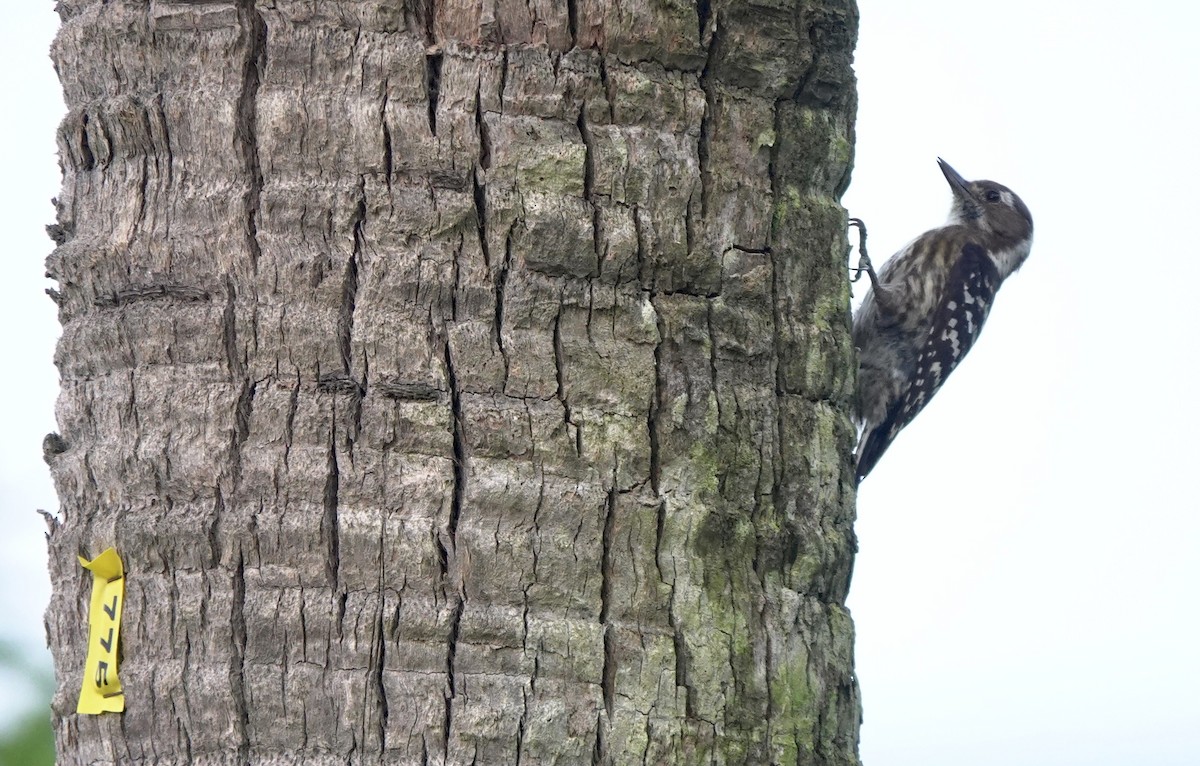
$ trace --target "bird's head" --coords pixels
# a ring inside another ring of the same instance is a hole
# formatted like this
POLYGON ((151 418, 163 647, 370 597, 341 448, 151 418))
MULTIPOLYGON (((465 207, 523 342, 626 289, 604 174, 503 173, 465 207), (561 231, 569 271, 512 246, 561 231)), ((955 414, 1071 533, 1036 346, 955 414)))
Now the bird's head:
POLYGON ((946 162, 939 158, 938 163, 953 191, 954 199, 950 216, 951 222, 984 230, 1007 243, 1024 243, 1032 240, 1033 224, 1029 209, 1017 195, 1004 185, 986 180, 968 182, 946 162))

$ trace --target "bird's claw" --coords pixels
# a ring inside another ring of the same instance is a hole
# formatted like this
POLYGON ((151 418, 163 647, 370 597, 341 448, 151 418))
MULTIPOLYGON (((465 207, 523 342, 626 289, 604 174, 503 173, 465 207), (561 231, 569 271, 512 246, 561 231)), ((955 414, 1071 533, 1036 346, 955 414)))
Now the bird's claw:
POLYGON ((851 283, 855 283, 859 281, 865 272, 871 279, 873 284, 876 279, 872 263, 867 253, 866 244, 867 234, 865 224, 861 219, 855 218, 849 218, 849 226, 859 230, 859 239, 858 243, 859 259, 857 267, 852 269, 854 276, 850 279, 851 283))
POLYGON ((861 278, 865 272, 870 276, 873 272, 873 267, 869 258, 865 253, 860 253, 860 258, 857 267, 851 270, 854 275, 850 280, 851 283, 857 283, 861 278))

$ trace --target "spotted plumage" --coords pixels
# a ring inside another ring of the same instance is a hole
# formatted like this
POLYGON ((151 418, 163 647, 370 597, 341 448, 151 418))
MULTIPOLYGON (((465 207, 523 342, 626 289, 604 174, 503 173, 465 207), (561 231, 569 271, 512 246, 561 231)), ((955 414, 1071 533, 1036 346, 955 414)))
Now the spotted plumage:
POLYGON ((856 460, 858 481, 866 477, 896 436, 926 405, 976 342, 1002 281, 1018 269, 1028 256, 1032 240, 1032 218, 1025 204, 1008 188, 991 181, 967 182, 943 160, 938 160, 955 196, 948 224, 923 234, 890 259, 877 274, 867 265, 872 287, 854 318, 854 341, 859 351, 858 416, 862 431, 856 460))

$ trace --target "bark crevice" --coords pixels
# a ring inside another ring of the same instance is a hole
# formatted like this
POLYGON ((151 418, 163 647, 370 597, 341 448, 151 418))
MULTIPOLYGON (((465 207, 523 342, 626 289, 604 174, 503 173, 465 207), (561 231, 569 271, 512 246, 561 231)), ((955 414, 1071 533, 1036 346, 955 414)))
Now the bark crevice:
POLYGON ((689 718, 696 718, 695 703, 695 690, 690 681, 689 664, 689 654, 684 633, 684 626, 677 623, 675 615, 676 609, 676 590, 672 582, 669 610, 669 624, 672 629, 672 638, 675 657, 675 681, 677 686, 684 687, 684 713, 689 718))
POLYGON ((296 370, 293 384, 290 388, 288 404, 284 422, 283 466, 287 470, 290 466, 290 453, 295 440, 295 425, 299 404, 301 381, 300 371, 296 370))
POLYGON ((375 698, 375 707, 378 715, 377 726, 378 747, 381 754, 387 750, 387 731, 389 715, 389 706, 384 679, 384 674, 386 663, 386 649, 387 639, 384 627, 383 612, 383 591, 381 581, 380 600, 375 624, 376 640, 373 650, 371 681, 375 698))
POLYGON ((602 88, 605 96, 610 124, 617 124, 615 108, 616 97, 616 84, 610 76, 608 66, 608 54, 602 51, 598 63, 598 72, 602 88))
POLYGON ((321 535, 324 545, 326 578, 331 592, 337 593, 340 563, 339 510, 340 473, 337 454, 337 402, 335 398, 331 403, 326 463, 326 476, 324 488, 321 528, 321 535))
POLYGON ((236 555, 231 581, 231 595, 230 626, 232 643, 230 657, 230 684, 233 709, 233 724, 237 739, 237 763, 249 763, 250 745, 250 722, 246 675, 247 625, 245 611, 246 584, 243 553, 239 550, 236 555))
POLYGON ((576 123, 584 148, 584 156, 583 197, 591 210, 592 232, 592 246, 596 275, 600 274, 604 261, 602 254, 602 245, 605 241, 602 223, 602 212, 594 190, 595 168, 596 162, 594 140, 589 128, 586 113, 586 103, 580 109, 576 123))
POLYGON ((709 352, 709 371, 711 378, 712 393, 717 411, 716 425, 719 430, 724 422, 724 414, 719 385, 718 365, 718 352, 716 312, 714 300, 717 296, 706 297, 706 309, 705 316, 707 325, 709 352))
POLYGON ((477 83, 475 98, 475 124, 478 135, 480 148, 476 167, 472 177, 473 200, 478 242, 485 269, 491 272, 491 260, 487 232, 486 199, 486 172, 491 164, 491 141, 482 105, 481 85, 477 83))
POLYGON ((238 6, 238 19, 242 32, 245 54, 242 65, 242 85, 237 104, 236 141, 241 151, 243 165, 247 178, 247 189, 244 195, 246 242, 252 264, 256 267, 262 254, 258 231, 261 197, 264 182, 259 154, 257 116, 259 91, 267 54, 267 26, 262 16, 256 9, 254 0, 240 0, 238 6))
POLYGON ((425 82, 428 107, 428 122, 431 135, 437 138, 437 116, 440 93, 443 61, 443 54, 440 50, 425 55, 425 82))
POLYGON ((529 692, 522 688, 522 711, 517 727, 515 749, 515 766, 521 766, 524 750, 525 735, 529 712, 529 692))
POLYGON ((713 30, 707 46, 707 58, 699 77, 699 82, 705 98, 705 108, 700 124, 697 152, 701 185, 701 217, 707 219, 712 191, 711 147, 714 140, 715 122, 719 96, 716 76, 713 70, 723 39, 720 11, 713 14, 713 30))
POLYGON ((505 342, 504 333, 506 286, 512 262, 514 232, 518 222, 514 220, 509 229, 505 239, 504 261, 498 265, 493 275, 494 285, 494 303, 493 336, 496 347, 502 358, 504 375, 501 391, 506 390, 510 372, 510 361, 505 342))
POLYGON ((85 112, 81 116, 79 123, 78 138, 79 155, 80 155, 79 169, 86 172, 92 170, 96 167, 95 157, 92 151, 88 135, 88 126, 90 122, 90 115, 85 112))
POLYGON ((338 350, 343 374, 352 378, 353 366, 352 353, 356 303, 359 286, 359 270, 365 247, 365 233, 364 229, 367 217, 367 207, 365 187, 365 179, 360 179, 355 212, 351 222, 352 240, 352 251, 344 268, 337 323, 337 334, 338 350))
POLYGON ((568 32, 570 43, 570 49, 575 49, 578 45, 578 0, 566 0, 567 8, 567 20, 568 32))
MULTIPOLYGON (((660 485, 661 463, 661 453, 659 415, 664 403, 664 346, 668 337, 665 319, 655 297, 651 295, 648 299, 655 316, 657 338, 653 351, 654 387, 648 407, 647 428, 649 443, 649 479, 651 490, 656 498, 662 498, 660 485)), ((661 532, 657 543, 661 544, 661 532)), ((639 235, 639 251, 641 239, 639 235)), ((664 508, 660 513, 666 513, 664 508)), ((660 518, 660 530, 662 525, 660 518)))
POLYGON ((380 109, 380 118, 383 146, 383 161, 385 182, 390 195, 392 188, 392 178, 394 171, 394 163, 392 137, 388 119, 389 83, 385 80, 382 87, 383 91, 383 97, 380 109))
POLYGON ((711 16, 711 0, 697 0, 698 40, 702 46, 705 40, 705 36, 708 29, 711 16))
POLYGON ((453 604, 449 620, 445 669, 446 675, 446 692, 443 726, 443 753, 448 754, 453 722, 453 702, 457 695, 456 661, 460 629, 466 598, 458 536, 467 480, 467 455, 460 387, 457 379, 451 347, 447 340, 444 347, 444 364, 451 405, 453 465, 453 481, 451 503, 444 542, 440 543, 442 550, 442 586, 448 600, 453 604))
POLYGON ((601 687, 606 719, 605 725, 611 727, 614 709, 615 684, 617 667, 615 627, 610 619, 610 614, 614 576, 614 537, 618 493, 616 469, 614 465, 611 484, 605 500, 601 544, 602 549, 601 564, 600 612, 599 617, 603 635, 603 655, 601 687))

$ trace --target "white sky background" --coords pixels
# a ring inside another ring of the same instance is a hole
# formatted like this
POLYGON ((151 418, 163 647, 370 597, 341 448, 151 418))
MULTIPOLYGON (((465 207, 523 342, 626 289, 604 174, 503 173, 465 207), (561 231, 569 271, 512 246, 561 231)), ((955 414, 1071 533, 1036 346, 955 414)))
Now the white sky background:
MULTIPOLYGON (((57 510, 58 502, 40 451, 43 435, 56 429, 53 409, 58 390, 58 374, 51 361, 59 331, 56 308, 43 290, 53 284, 44 278, 44 261, 53 246, 43 227, 55 219, 50 200, 60 189, 55 132, 64 110, 57 78, 48 56, 48 47, 58 24, 52 1, 0 3, 0 139, 0 229, 3 233, 0 270, 0 357, 8 366, 0 375, 0 541, 0 640, 13 641, 49 667, 42 616, 49 594, 44 522, 34 509, 57 510)), ((31 690, 0 670, 0 729, 25 709, 31 690)))
MULTIPOLYGON (((1200 419, 1193 404, 1200 249, 1191 230, 1200 200, 1200 4, 1151 0, 1135 5, 1100 0, 1019 0, 987 5, 959 0, 859 0, 863 23, 856 58, 860 90, 856 168, 845 205, 868 223, 875 263, 945 217, 951 194, 934 161, 941 155, 968 178, 990 178, 1012 187, 1033 211, 1037 235, 1029 263, 1003 287, 981 341, 927 410, 899 438, 860 491, 858 531, 860 544, 850 602, 857 627, 857 666, 864 702, 862 754, 867 766, 1192 766, 1200 756, 1200 505, 1193 493, 1200 419)), ((59 184, 53 136, 63 107, 46 51, 58 20, 47 3, 5 3, 0 10, 1 145, 7 149, 0 216, 7 251, 0 267, 1 358, 16 364, 0 376, 5 431, 0 443, 0 634, 40 652, 46 583, 43 523, 33 509, 57 507, 39 447, 53 423, 57 375, 51 363, 58 325, 42 273, 51 244, 43 231, 59 184)))
POLYGON ((928 408, 903 432, 859 491, 859 547, 850 601, 857 632, 857 666, 864 702, 862 754, 867 766, 1171 766, 1200 763, 1200 503, 1194 493, 1200 425, 1192 389, 1197 373, 1200 248, 1188 227, 1198 218, 1200 159, 1200 3, 1150 1, 1137 4, 1075 0, 1011 0, 1004 2, 860 0, 862 23, 856 61, 860 90, 856 167, 845 205, 867 223, 876 262, 946 217, 951 195, 934 159, 941 155, 967 178, 990 178, 1014 188, 1034 213, 1035 237, 1031 260, 1001 289, 981 340, 928 408))

